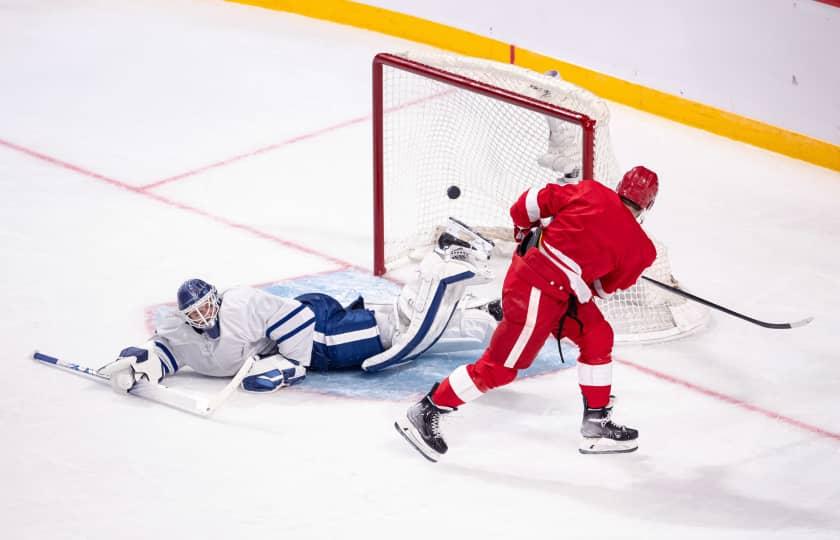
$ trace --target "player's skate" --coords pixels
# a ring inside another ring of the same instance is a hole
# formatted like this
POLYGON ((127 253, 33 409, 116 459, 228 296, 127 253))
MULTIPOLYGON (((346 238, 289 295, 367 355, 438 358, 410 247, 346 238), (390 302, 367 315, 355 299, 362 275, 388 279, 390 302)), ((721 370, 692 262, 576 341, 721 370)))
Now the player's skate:
POLYGON ((584 408, 581 432, 583 438, 578 451, 584 454, 625 453, 635 451, 638 447, 638 430, 613 423, 611 419, 614 397, 610 395, 610 400, 607 406, 602 408, 590 408, 584 399, 584 408))
POLYGON ((500 298, 493 300, 475 307, 475 309, 479 309, 486 312, 493 317, 493 319, 500 323, 503 317, 503 311, 500 298))
POLYGON ((448 413, 456 409, 440 407, 433 403, 431 396, 439 384, 435 384, 428 394, 420 401, 408 408, 404 417, 400 417, 395 421, 394 425, 398 432, 425 457, 432 462, 437 462, 440 457, 447 452, 448 448, 440 432, 439 424, 441 415, 448 413))

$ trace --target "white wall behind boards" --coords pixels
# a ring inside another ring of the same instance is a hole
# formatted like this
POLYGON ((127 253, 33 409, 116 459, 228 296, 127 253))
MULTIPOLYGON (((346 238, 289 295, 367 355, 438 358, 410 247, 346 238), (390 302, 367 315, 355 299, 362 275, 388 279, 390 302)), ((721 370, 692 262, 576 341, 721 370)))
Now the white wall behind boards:
POLYGON ((512 2, 481 0, 361 0, 368 4, 408 14, 490 37, 610 75, 840 145, 840 8, 809 0, 519 0, 512 2))

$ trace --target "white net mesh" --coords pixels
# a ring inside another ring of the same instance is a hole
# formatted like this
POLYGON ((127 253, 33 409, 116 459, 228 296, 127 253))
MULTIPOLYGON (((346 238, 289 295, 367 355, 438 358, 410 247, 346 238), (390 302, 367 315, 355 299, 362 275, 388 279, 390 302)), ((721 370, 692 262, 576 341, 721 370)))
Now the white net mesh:
MULTIPOLYGON (((562 179, 563 173, 573 170, 583 171, 583 129, 578 125, 465 89, 458 88, 423 75, 385 65, 383 72, 383 100, 382 137, 384 251, 386 268, 389 272, 412 258, 412 250, 431 245, 436 238, 439 226, 451 215, 495 238, 512 238, 509 207, 524 190, 562 179), (451 198, 450 186, 458 186, 459 197, 451 198)), ((404 54, 404 58, 504 90, 580 113, 596 121, 594 144, 594 178, 614 188, 622 174, 611 149, 608 108, 604 102, 587 91, 557 78, 514 66, 477 59, 441 54, 404 54)), ((666 338, 695 329, 703 321, 685 322, 681 312, 674 316, 674 306, 684 306, 686 300, 661 292, 646 284, 640 284, 606 302, 599 303, 621 342, 666 338)), ((664 247, 661 256, 647 274, 670 283, 670 269, 664 247)))

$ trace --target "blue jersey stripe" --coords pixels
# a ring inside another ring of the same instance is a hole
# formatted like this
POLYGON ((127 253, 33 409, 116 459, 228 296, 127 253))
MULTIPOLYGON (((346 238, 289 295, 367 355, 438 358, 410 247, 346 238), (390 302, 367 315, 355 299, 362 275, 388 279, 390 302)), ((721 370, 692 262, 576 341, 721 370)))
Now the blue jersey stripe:
POLYGON ((266 329, 265 336, 270 339, 270 333, 288 321, 307 307, 303 303, 284 317, 279 320, 266 329))
POLYGON ((275 340, 278 345, 284 341, 292 337, 307 327, 315 324, 316 319, 313 317, 293 330, 275 340))
POLYGON ((155 340, 154 344, 163 351, 165 355, 169 361, 172 369, 172 372, 175 373, 179 370, 179 367, 172 352, 161 342, 155 340))

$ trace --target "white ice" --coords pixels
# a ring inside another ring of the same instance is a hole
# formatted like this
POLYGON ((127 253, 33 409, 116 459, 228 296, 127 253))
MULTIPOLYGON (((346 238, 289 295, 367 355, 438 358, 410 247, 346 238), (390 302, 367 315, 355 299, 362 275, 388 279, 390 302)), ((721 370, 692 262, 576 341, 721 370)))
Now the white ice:
MULTIPOLYGON (((642 430, 639 452, 614 456, 578 455, 579 394, 573 369, 517 382, 462 408, 442 425, 451 448, 445 463, 429 464, 397 436, 391 423, 408 403, 343 399, 308 392, 304 385, 268 396, 235 395, 212 420, 193 417, 36 364, 28 359, 34 348, 97 367, 146 337, 145 308, 168 301, 182 279, 200 274, 222 286, 260 283, 371 262, 370 61, 375 53, 417 46, 377 34, 271 11, 206 0, 6 0, 0 4, 0 261, 3 361, 0 377, 0 536, 7 539, 218 538, 809 538, 840 538, 840 314, 840 174, 615 105, 612 132, 619 160, 626 167, 642 163, 658 171, 664 188, 646 225, 668 245, 676 276, 692 291, 762 319, 789 320, 814 315, 812 325, 791 331, 765 330, 717 313, 705 331, 677 342, 616 350, 617 419, 642 430)), ((171 385, 210 393, 225 381, 178 375, 171 385)))

